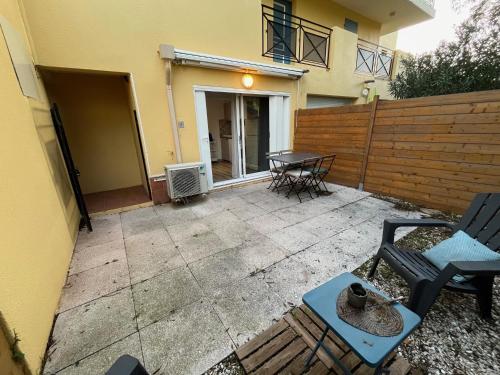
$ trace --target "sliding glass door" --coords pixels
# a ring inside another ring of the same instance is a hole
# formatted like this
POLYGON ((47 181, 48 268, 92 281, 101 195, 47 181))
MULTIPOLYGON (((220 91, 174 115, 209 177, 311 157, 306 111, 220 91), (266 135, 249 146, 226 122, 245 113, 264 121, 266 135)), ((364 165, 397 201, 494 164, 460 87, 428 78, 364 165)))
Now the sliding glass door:
POLYGON ((239 96, 241 121, 240 119, 242 140, 241 149, 241 170, 244 177, 251 174, 268 171, 269 165, 266 154, 270 149, 269 97, 261 96, 239 96))
POLYGON ((260 95, 226 91, 223 99, 232 104, 225 106, 228 110, 226 115, 217 110, 214 100, 207 100, 207 93, 210 99, 217 99, 209 90, 196 90, 195 95, 196 118, 201 159, 206 165, 209 188, 237 181, 265 176, 269 173, 269 162, 266 157, 266 152, 289 148, 290 132, 290 96, 264 94, 260 95), (213 146, 220 142, 221 146, 221 157, 217 156, 217 152, 213 146), (229 161, 231 165, 231 170, 221 171, 219 167, 229 165, 229 161), (224 153, 225 147, 229 151, 224 153), (221 174, 226 177, 220 178, 221 174), (219 120, 223 117, 224 121, 219 120))

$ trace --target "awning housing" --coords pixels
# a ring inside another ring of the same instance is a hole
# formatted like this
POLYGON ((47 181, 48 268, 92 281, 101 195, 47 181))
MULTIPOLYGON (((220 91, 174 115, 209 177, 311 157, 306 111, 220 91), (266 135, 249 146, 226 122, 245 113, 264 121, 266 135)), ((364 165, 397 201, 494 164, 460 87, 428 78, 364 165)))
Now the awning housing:
POLYGON ((281 77, 296 79, 301 78, 308 70, 290 67, 285 67, 276 65, 231 58, 183 50, 177 49, 169 45, 160 45, 160 57, 166 59, 171 59, 175 64, 186 65, 208 68, 231 71, 281 77))

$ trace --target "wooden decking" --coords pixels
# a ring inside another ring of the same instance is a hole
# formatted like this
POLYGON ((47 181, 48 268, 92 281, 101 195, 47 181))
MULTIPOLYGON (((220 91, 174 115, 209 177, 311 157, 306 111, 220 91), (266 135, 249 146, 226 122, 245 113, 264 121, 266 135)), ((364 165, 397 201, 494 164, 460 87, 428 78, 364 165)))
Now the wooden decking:
MULTIPOLYGON (((246 372, 252 374, 342 374, 340 368, 320 349, 315 357, 309 370, 304 373, 304 364, 324 329, 324 325, 307 307, 303 305, 295 308, 275 324, 255 338, 242 346, 235 352, 246 372)), ((340 339, 330 332, 325 340, 326 346, 356 375, 371 374, 375 371, 363 363, 340 339)), ((390 370, 391 375, 403 375, 420 373, 411 369, 407 361, 393 352, 387 360, 386 365, 390 370)))

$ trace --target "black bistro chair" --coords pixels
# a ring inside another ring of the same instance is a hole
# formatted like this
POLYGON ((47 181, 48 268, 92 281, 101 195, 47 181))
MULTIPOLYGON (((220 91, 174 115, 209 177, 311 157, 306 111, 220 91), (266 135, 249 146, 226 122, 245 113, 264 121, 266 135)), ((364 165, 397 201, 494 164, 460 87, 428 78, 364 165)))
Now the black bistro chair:
POLYGON ((310 158, 312 159, 307 159, 302 162, 299 167, 290 165, 285 167, 283 174, 285 179, 284 184, 289 188, 286 196, 288 199, 292 192, 296 194, 300 202, 302 203, 302 200, 300 196, 301 193, 306 192, 308 193, 311 199, 314 199, 311 193, 311 189, 314 190, 314 176, 312 171, 318 164, 321 158, 310 158))
POLYGON ((313 174, 313 186, 315 191, 318 196, 323 192, 325 193, 329 193, 328 189, 324 181, 326 177, 330 172, 335 160, 336 154, 331 154, 333 155, 328 155, 321 158, 314 169, 310 169, 313 174), (320 187, 322 183, 324 190, 320 187))
POLYGON ((491 318, 492 300, 492 289, 495 276, 500 275, 500 260, 480 261, 471 261, 466 259, 453 261, 447 264, 443 270, 439 269, 418 251, 400 249, 394 245, 394 237, 397 227, 448 227, 455 233, 460 230, 464 232, 493 251, 498 252, 500 247, 500 193, 482 193, 476 195, 457 226, 442 220, 428 219, 395 219, 385 220, 381 246, 374 258, 368 277, 373 277, 380 259, 384 260, 391 268, 407 282, 411 291, 408 303, 409 308, 423 318, 437 298, 442 288, 455 292, 476 294, 481 316, 485 318, 491 318), (467 281, 457 282, 455 275, 468 276, 467 281))
POLYGON ((272 179, 271 182, 267 188, 268 189, 276 190, 279 194, 280 181, 281 183, 284 176, 283 173, 285 169, 285 165, 270 158, 273 156, 281 155, 293 152, 293 150, 279 150, 281 151, 266 152, 266 158, 271 161, 271 166, 270 171, 272 179))

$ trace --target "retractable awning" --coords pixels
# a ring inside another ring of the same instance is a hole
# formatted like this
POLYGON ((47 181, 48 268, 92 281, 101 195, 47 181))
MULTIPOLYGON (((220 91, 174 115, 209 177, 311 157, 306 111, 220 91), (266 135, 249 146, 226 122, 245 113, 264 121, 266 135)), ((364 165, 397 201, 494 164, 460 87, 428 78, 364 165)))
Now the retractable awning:
POLYGON ((275 76, 296 79, 301 78, 308 70, 298 68, 288 67, 245 60, 207 54, 177 49, 167 45, 160 45, 160 58, 171 59, 173 63, 178 64, 223 70, 241 72, 264 75, 275 76))

